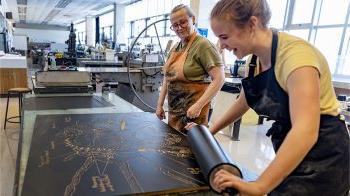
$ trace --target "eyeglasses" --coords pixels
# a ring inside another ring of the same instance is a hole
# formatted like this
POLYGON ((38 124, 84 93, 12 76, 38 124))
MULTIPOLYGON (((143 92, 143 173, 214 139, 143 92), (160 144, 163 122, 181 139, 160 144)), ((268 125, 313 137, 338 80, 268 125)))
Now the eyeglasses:
POLYGON ((175 23, 170 26, 170 29, 174 31, 178 29, 179 29, 179 27, 183 28, 187 27, 189 21, 187 20, 180 20, 179 23, 175 23))

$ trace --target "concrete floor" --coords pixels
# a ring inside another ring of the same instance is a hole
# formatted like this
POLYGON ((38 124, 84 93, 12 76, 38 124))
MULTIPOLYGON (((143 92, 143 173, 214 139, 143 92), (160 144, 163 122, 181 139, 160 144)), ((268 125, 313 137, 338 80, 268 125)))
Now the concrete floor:
MULTIPOLYGON (((0 139, 0 196, 12 196, 12 190, 14 181, 15 169, 17 153, 17 149, 19 134, 19 124, 9 123, 7 125, 6 132, 3 128, 6 104, 6 98, 0 98, 0 139)), ((17 98, 11 98, 10 102, 9 111, 9 116, 14 116, 18 115, 17 110, 18 112, 17 98)))

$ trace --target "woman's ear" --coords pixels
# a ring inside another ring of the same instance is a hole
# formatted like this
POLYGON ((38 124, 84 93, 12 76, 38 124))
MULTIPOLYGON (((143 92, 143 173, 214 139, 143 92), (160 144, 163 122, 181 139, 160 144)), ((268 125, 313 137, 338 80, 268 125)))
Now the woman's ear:
POLYGON ((193 16, 191 17, 192 21, 192 24, 195 25, 196 24, 196 20, 195 16, 193 16))
POLYGON ((260 20, 255 16, 251 16, 249 20, 249 21, 248 25, 251 30, 255 30, 256 28, 260 26, 260 20))

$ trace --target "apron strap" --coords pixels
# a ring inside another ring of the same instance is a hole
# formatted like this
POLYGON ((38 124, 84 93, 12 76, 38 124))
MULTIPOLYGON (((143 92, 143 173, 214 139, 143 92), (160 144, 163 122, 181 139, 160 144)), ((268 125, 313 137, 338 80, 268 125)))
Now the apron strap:
MULTIPOLYGON (((278 37, 277 32, 276 30, 272 30, 273 35, 272 40, 271 58, 271 66, 273 67, 275 66, 276 58, 277 49, 278 43, 278 37)), ((254 54, 253 54, 250 62, 249 67, 248 77, 254 77, 255 70, 257 66, 257 56, 254 54)))
POLYGON ((254 77, 255 70, 257 65, 256 60, 257 62, 257 56, 254 54, 253 53, 249 66, 249 70, 248 77, 250 78, 254 77))
POLYGON ((272 40, 271 58, 271 66, 274 67, 276 62, 277 51, 278 41, 278 34, 276 33, 279 33, 275 30, 272 30, 273 35, 272 40))

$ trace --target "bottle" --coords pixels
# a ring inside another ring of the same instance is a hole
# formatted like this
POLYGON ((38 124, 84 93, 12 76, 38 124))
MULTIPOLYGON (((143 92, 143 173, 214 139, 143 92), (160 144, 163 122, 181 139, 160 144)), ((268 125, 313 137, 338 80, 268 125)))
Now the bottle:
POLYGON ((347 102, 347 96, 345 95, 339 94, 337 97, 338 100, 340 104, 340 108, 342 111, 347 110, 347 105, 346 100, 347 102))
POLYGON ((56 65, 56 60, 53 56, 51 59, 51 69, 53 70, 57 70, 56 65))
POLYGON ((100 82, 96 82, 96 92, 97 94, 101 94, 102 92, 103 84, 100 80, 100 82))

